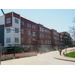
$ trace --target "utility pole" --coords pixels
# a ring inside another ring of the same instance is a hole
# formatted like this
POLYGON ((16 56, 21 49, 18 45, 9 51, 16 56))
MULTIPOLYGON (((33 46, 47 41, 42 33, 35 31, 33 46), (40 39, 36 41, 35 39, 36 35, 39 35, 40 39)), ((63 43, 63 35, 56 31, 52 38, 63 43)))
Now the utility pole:
POLYGON ((5 15, 3 9, 1 9, 1 10, 3 14, 4 15, 5 15))
MULTIPOLYGON (((67 40, 69 37, 68 36, 64 36, 65 42, 66 46, 67 44, 67 40)), ((67 45, 66 47, 66 55, 67 53, 67 45)))

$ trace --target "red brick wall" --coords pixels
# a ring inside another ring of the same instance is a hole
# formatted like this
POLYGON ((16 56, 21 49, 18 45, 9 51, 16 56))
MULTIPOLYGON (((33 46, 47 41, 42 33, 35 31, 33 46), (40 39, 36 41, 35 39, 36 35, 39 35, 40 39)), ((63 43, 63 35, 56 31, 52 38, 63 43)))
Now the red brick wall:
POLYGON ((20 15, 13 12, 13 16, 20 19, 20 15))
POLYGON ((5 27, 9 27, 12 26, 12 12, 10 13, 5 14, 5 27), (11 18, 11 23, 10 24, 6 24, 6 18, 11 18))
POLYGON ((33 39, 34 39, 38 40, 37 31, 38 33, 38 25, 35 23, 21 17, 21 21, 24 21, 24 27, 21 23, 21 29, 25 30, 24 31, 24 34, 21 34, 21 38, 24 38, 24 43, 21 44, 28 45, 32 45, 33 43, 33 39), (27 23, 30 23, 31 24, 31 28, 27 27, 27 23), (35 29, 32 29, 32 25, 35 25, 35 29), (28 31, 31 31, 31 35, 28 35, 28 31), (33 30, 35 32, 35 36, 32 35, 33 30), (31 39, 31 43, 28 43, 28 39, 31 39))
POLYGON ((55 46, 59 46, 58 42, 59 44, 59 40, 53 38, 55 37, 59 39, 59 36, 53 34, 53 32, 57 32, 55 33, 59 34, 56 30, 52 29, 51 32, 51 37, 52 45, 55 46), (54 43, 57 42, 56 44, 54 43))
POLYGON ((50 33, 50 29, 47 28, 40 24, 38 24, 39 26, 39 36, 38 34, 40 43, 42 39, 43 40, 43 44, 41 42, 41 45, 51 45, 50 43, 51 39, 50 38, 51 34, 46 32, 45 33, 45 28, 47 31, 48 29, 50 33), (44 37, 40 37, 40 33, 45 35, 44 36, 44 37), (40 27, 44 29, 44 31, 42 31, 44 32, 40 31, 40 27), (45 36, 46 35, 50 37, 49 38, 45 38, 45 36), (45 40, 47 40, 47 44, 45 44, 45 40), (48 43, 49 40, 49 44, 48 43))

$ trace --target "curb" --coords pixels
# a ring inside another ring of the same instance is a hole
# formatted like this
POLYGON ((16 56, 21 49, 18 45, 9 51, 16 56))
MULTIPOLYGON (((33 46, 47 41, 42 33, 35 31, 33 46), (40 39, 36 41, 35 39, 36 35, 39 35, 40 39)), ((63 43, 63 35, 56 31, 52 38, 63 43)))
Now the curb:
POLYGON ((54 57, 55 59, 62 60, 66 61, 75 62, 75 58, 72 58, 72 59, 68 57, 63 58, 59 57, 54 57))

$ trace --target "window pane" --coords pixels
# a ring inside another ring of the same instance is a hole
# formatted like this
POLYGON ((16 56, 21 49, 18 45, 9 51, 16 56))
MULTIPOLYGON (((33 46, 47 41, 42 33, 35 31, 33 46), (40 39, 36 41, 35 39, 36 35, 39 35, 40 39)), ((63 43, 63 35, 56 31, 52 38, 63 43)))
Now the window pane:
POLYGON ((28 39, 28 43, 31 43, 31 39, 28 39))
POLYGON ((15 43, 19 43, 19 38, 15 38, 15 43))
POLYGON ((21 42, 23 43, 24 42, 24 38, 21 38, 21 42))
POLYGON ((11 18, 6 18, 6 24, 10 24, 11 22, 11 18))
POLYGON ((15 28, 15 33, 19 33, 19 29, 17 28, 15 28))
POLYGON ((6 38, 6 43, 10 43, 10 38, 6 38))
POLYGON ((27 27, 29 27, 29 23, 27 23, 27 27))
POLYGON ((31 24, 29 26, 31 29, 31 24))
POLYGON ((11 31, 11 29, 10 28, 6 28, 6 33, 10 33, 11 31))
POLYGON ((21 30, 21 34, 24 34, 24 30, 22 28, 21 30))
POLYGON ((24 21, 22 21, 22 25, 24 26, 24 21))
POLYGON ((33 36, 35 36, 35 32, 33 32, 33 36))
POLYGON ((19 24, 17 23, 19 23, 19 19, 17 18, 15 18, 15 23, 19 24))
POLYGON ((35 25, 34 28, 35 30, 35 25))

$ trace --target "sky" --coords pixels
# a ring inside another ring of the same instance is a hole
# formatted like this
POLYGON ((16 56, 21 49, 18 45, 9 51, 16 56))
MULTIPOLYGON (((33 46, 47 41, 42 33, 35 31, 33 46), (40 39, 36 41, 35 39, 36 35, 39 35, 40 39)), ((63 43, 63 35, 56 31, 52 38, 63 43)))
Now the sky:
MULTIPOLYGON (((58 31, 59 32, 65 31, 69 32, 69 27, 73 26, 74 24, 73 19, 74 21, 75 15, 75 9, 3 9, 4 13, 8 13, 12 11, 17 13, 26 18, 35 22, 35 23, 39 23, 50 29, 54 29, 58 31)), ((0 16, 2 16, 3 15, 1 11, 0 12, 0 16)))

